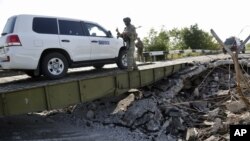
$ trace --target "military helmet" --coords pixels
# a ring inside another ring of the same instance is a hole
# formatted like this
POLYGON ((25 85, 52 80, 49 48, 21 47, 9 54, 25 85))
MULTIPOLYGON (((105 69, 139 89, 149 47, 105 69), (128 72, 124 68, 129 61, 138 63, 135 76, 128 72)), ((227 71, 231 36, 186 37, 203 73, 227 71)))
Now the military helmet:
POLYGON ((122 20, 125 22, 131 22, 131 19, 128 17, 126 17, 122 20))

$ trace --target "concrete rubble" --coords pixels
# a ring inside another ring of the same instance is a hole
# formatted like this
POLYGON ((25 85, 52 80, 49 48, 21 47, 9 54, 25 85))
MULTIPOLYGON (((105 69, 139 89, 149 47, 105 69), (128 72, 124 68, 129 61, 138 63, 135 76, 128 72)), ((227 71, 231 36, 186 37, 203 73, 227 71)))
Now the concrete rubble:
POLYGON ((241 101, 240 102, 235 90, 236 86, 235 78, 233 77, 234 73, 232 69, 229 71, 228 64, 231 64, 231 61, 225 60, 203 64, 197 63, 185 70, 169 78, 164 79, 150 86, 131 91, 126 94, 110 98, 105 98, 91 102, 81 104, 58 111, 47 113, 39 113, 51 122, 62 123, 66 123, 76 127, 91 136, 91 140, 96 141, 110 140, 121 141, 180 141, 184 140, 191 141, 217 141, 229 140, 229 125, 234 124, 250 124, 250 112, 241 101), (95 137, 90 135, 96 134, 95 137))

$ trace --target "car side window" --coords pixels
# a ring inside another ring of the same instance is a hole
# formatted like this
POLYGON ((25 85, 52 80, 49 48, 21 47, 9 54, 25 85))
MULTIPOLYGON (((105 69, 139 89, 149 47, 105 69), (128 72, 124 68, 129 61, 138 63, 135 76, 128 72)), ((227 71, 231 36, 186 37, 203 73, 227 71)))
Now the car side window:
POLYGON ((91 23, 85 23, 86 26, 90 36, 96 36, 103 37, 107 37, 107 35, 106 31, 99 26, 91 23))
POLYGON ((49 34, 58 34, 58 31, 57 22, 56 18, 49 18, 35 17, 33 20, 33 31, 38 32, 36 33, 49 34))
POLYGON ((60 34, 63 35, 69 35, 78 36, 82 36, 84 35, 82 26, 80 22, 76 21, 60 20, 59 19, 59 24, 60 34))

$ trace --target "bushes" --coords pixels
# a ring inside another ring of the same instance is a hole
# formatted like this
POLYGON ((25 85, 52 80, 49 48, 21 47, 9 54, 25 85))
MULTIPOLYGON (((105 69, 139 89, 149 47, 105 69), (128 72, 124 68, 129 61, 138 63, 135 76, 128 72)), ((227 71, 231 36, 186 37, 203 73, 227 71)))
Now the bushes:
POLYGON ((164 51, 180 49, 207 49, 211 50, 215 49, 219 49, 219 45, 218 45, 210 34, 200 29, 199 28, 197 24, 193 25, 192 25, 188 28, 179 29, 175 28, 171 30, 167 31, 162 28, 159 33, 154 29, 151 29, 147 38, 146 36, 143 41, 145 46, 145 51, 164 51))

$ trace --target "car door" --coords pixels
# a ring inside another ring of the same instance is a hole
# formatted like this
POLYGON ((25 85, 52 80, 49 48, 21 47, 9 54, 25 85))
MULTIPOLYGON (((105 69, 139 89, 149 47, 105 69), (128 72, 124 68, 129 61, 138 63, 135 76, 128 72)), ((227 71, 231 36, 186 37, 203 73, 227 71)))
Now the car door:
POLYGON ((60 42, 62 47, 70 53, 71 58, 74 62, 79 61, 83 61, 90 60, 91 47, 90 46, 89 37, 84 35, 86 35, 86 34, 83 29, 82 25, 80 21, 67 20, 63 19, 60 19, 58 20, 60 32, 60 42))
POLYGON ((89 37, 91 49, 91 60, 109 59, 114 58, 115 58, 117 54, 116 53, 115 44, 114 39, 109 36, 108 37, 108 32, 103 28, 99 25, 98 24, 85 22, 84 24, 89 34, 89 37))

